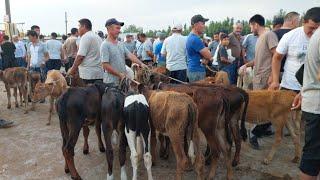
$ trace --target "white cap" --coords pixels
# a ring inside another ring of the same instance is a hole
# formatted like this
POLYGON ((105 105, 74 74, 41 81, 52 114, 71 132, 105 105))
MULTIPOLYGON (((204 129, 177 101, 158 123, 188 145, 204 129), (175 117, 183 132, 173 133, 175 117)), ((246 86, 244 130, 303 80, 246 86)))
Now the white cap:
POLYGON ((174 24, 172 30, 182 30, 183 28, 182 24, 174 24))

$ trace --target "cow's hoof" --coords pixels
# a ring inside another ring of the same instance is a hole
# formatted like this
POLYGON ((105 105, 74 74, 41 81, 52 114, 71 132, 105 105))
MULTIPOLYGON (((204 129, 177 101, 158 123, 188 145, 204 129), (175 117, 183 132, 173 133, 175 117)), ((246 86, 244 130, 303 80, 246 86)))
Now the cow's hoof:
POLYGON ((19 106, 19 104, 15 104, 15 107, 18 108, 19 106))
POLYGON ((8 104, 7 109, 11 109, 11 105, 9 105, 8 104))
POLYGON ((301 160, 300 159, 299 157, 295 157, 290 161, 293 163, 297 163, 301 160))
POLYGON ((105 152, 105 148, 103 147, 101 147, 99 148, 100 152, 105 152))
POLYGON ((25 111, 24 114, 28 114, 28 111, 25 111))
POLYGON ((89 150, 85 149, 84 151, 83 149, 83 154, 87 155, 88 153, 89 155, 89 150))
POLYGON ((205 162, 206 167, 207 166, 211 165, 211 158, 210 157, 206 157, 205 162))
POLYGON ((67 174, 71 172, 70 171, 69 169, 65 169, 65 173, 67 174))
POLYGON ((269 161, 266 157, 263 161, 263 164, 268 165, 270 164, 270 159, 269 161))
POLYGON ((235 167, 240 163, 238 161, 234 160, 233 159, 232 166, 235 167))
POLYGON ((47 126, 51 125, 50 124, 50 122, 46 123, 47 126))

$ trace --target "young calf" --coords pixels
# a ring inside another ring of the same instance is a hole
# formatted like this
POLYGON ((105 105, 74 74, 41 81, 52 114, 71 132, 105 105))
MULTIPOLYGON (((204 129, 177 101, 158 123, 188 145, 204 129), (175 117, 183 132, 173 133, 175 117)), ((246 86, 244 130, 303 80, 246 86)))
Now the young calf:
POLYGON ((22 95, 24 99, 25 109, 25 113, 28 113, 27 104, 27 79, 28 73, 26 68, 18 67, 12 67, 14 68, 9 68, 3 71, 0 71, 0 79, 4 82, 7 93, 8 103, 7 108, 10 109, 11 107, 11 94, 10 89, 12 88, 14 89, 15 105, 16 107, 20 107, 19 106, 17 98, 17 89, 19 90, 21 107, 23 104, 22 95))
POLYGON ((63 75, 57 70, 52 70, 48 72, 47 77, 45 83, 38 82, 35 87, 34 92, 32 98, 32 102, 34 103, 40 101, 44 99, 48 96, 50 96, 50 107, 48 121, 47 125, 50 125, 51 121, 51 118, 54 107, 54 100, 56 100, 61 94, 67 90, 67 83, 63 75))
POLYGON ((144 95, 140 94, 132 94, 127 96, 124 103, 124 115, 125 129, 125 133, 131 153, 131 156, 130 156, 133 169, 133 180, 137 180, 137 176, 138 160, 139 162, 138 155, 142 152, 137 152, 136 145, 138 149, 141 146, 139 138, 142 138, 143 142, 144 152, 144 164, 147 170, 149 180, 153 179, 151 170, 152 162, 152 158, 150 152, 150 135, 149 112, 149 106, 146 99, 144 95))

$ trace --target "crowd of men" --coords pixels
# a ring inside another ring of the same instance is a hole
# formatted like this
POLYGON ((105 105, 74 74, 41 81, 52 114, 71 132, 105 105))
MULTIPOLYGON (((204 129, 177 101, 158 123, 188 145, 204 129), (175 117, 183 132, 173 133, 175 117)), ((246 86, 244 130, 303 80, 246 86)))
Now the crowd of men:
MULTIPOLYGON (((155 39, 149 38, 143 33, 138 33, 136 41, 133 35, 127 35, 125 41, 118 40, 124 23, 112 18, 107 20, 105 24, 106 30, 106 37, 101 31, 97 34, 92 31, 92 25, 89 19, 79 19, 79 28, 71 28, 71 33, 61 41, 57 40, 57 33, 51 33, 51 39, 45 42, 40 38, 40 26, 32 26, 28 33, 29 43, 25 44, 15 35, 10 42, 8 36, 0 34, 1 49, 0 68, 3 70, 10 67, 21 66, 40 73, 44 80, 46 72, 52 69, 60 70, 63 65, 67 73, 71 75, 78 73, 87 85, 101 79, 101 82, 118 84, 121 79, 126 77, 132 63, 148 68, 155 65, 166 67, 171 77, 184 82, 192 82, 204 79, 206 75, 206 69, 214 69, 227 72, 231 84, 236 85, 238 73, 243 73, 249 67, 253 67, 254 72, 253 83, 253 90, 267 89, 272 90, 282 89, 294 91, 298 93, 292 108, 298 108, 302 104, 302 117, 305 122, 305 145, 303 149, 303 154, 300 166, 301 172, 301 179, 315 179, 320 171, 320 109, 320 82, 316 79, 320 66, 320 7, 314 7, 307 11, 301 23, 300 13, 294 12, 287 13, 283 19, 279 18, 274 20, 272 29, 265 27, 265 18, 258 14, 251 17, 249 21, 252 33, 244 36, 242 35, 243 25, 239 23, 234 24, 233 31, 229 34, 222 32, 214 32, 211 42, 204 42, 201 37, 205 30, 205 23, 209 20, 200 15, 196 15, 191 18, 191 33, 187 36, 182 35, 183 28, 181 24, 176 24, 172 27, 170 36, 166 37, 164 33, 158 32, 155 39), (303 83, 298 81, 297 72, 304 69, 303 83)), ((251 131, 250 142, 253 148, 259 149, 258 137, 273 134, 271 124, 258 125, 251 131)))

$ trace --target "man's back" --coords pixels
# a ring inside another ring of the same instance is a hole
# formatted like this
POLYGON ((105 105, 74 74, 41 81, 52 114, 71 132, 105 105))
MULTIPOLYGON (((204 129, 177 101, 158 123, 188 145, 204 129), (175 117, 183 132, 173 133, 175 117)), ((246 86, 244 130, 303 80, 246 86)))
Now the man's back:
POLYGON ((101 66, 100 57, 100 46, 102 42, 101 38, 95 34, 91 31, 87 31, 81 38, 79 45, 78 55, 83 56, 84 56, 84 58, 82 62, 79 66, 79 72, 80 78, 85 79, 102 79, 103 75, 103 71, 101 66))
POLYGON ((72 36, 68 38, 63 45, 64 50, 65 49, 67 57, 70 57, 75 58, 77 53, 77 44, 76 42, 78 38, 74 36, 72 36))
POLYGON ((199 37, 195 34, 191 32, 188 37, 187 40, 186 45, 187 57, 188 67, 188 71, 193 72, 205 72, 205 68, 202 66, 200 61, 201 57, 200 51, 205 47, 203 43, 199 37))
POLYGON ((182 36, 181 34, 173 33, 171 36, 164 40, 164 43, 161 51, 163 55, 164 54, 166 53, 166 66, 169 71, 173 71, 185 69, 187 68, 186 61, 186 37, 182 36))
POLYGON ((49 54, 49 59, 61 59, 61 51, 62 43, 59 41, 55 39, 51 39, 46 42, 47 49, 49 54))

